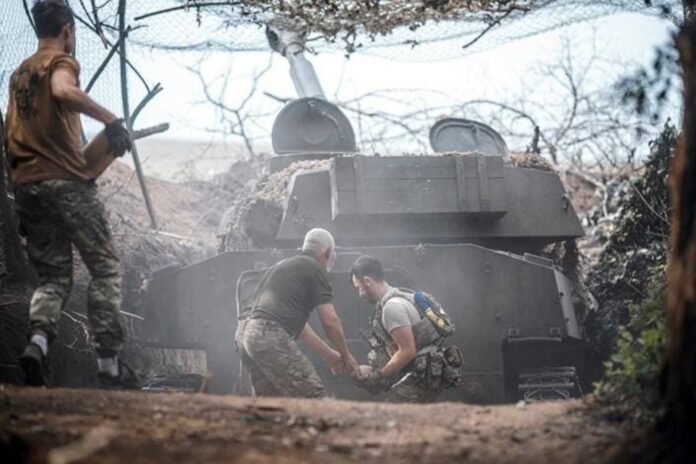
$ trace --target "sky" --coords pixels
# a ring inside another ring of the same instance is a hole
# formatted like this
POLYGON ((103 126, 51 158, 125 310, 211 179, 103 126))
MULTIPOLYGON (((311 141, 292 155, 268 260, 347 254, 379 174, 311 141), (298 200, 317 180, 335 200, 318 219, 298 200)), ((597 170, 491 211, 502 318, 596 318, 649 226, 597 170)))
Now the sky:
MULTIPOLYGON (((674 27, 659 18, 625 13, 583 22, 474 53, 458 56, 461 42, 441 42, 436 49, 444 51, 428 61, 412 61, 408 48, 381 49, 382 57, 359 52, 347 58, 339 51, 309 55, 329 100, 347 101, 365 93, 412 89, 398 94, 405 102, 395 102, 384 99, 370 101, 371 107, 397 113, 408 111, 420 105, 447 105, 475 98, 485 98, 503 101, 523 97, 550 108, 561 103, 562 95, 557 92, 558 83, 539 75, 538 67, 556 64, 567 41, 575 60, 580 63, 594 51, 602 59, 588 77, 589 85, 595 87, 611 86, 617 77, 651 61, 656 47, 667 42, 674 27), (455 58, 439 60, 443 54, 455 58)), ((130 47, 130 57, 150 82, 160 82, 164 89, 139 117, 137 128, 168 122, 171 126, 169 132, 142 142, 147 169, 168 178, 187 170, 186 176, 207 177, 225 169, 243 151, 240 139, 213 133, 221 128, 219 114, 205 99, 198 77, 187 68, 199 69, 212 84, 211 88, 218 96, 222 76, 229 74, 229 84, 221 100, 229 106, 235 106, 246 97, 253 82, 252 76, 267 66, 272 56, 271 68, 258 82, 257 92, 246 105, 250 112, 264 114, 249 122, 249 129, 256 138, 255 147, 260 151, 270 150, 270 128, 282 104, 263 93, 291 99, 296 96, 285 59, 269 52, 199 53, 167 52, 130 47), (156 147, 157 141, 164 141, 166 148, 156 147), (191 171, 192 164, 203 165, 191 171)), ((359 148, 367 154, 376 148, 360 139, 369 138, 370 128, 352 114, 347 114, 358 134, 359 148)), ((132 107, 143 93, 131 79, 132 107)), ((120 101, 103 101, 118 112, 120 101)), ((98 130, 98 125, 86 123, 88 134, 98 130)), ((440 116, 467 117, 467 114, 436 114, 440 116)), ((522 142, 514 140, 508 143, 513 149, 522 142)), ((398 140, 394 146, 397 151, 402 148, 398 140)), ((427 141, 427 126, 422 138, 427 141)), ((530 127, 521 130, 532 132, 530 127)))

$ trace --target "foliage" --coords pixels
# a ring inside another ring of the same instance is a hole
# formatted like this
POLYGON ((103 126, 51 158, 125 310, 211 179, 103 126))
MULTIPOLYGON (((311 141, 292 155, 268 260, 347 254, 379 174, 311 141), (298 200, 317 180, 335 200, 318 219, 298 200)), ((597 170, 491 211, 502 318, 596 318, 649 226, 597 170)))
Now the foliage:
POLYGON ((632 318, 630 307, 652 298, 648 291, 657 280, 664 277, 667 255, 667 240, 669 232, 669 199, 667 185, 667 177, 677 138, 675 126, 667 123, 658 138, 650 145, 651 153, 639 178, 625 182, 627 186, 619 191, 618 207, 609 238, 603 248, 598 262, 593 266, 588 275, 588 285, 598 304, 599 310, 588 312, 582 322, 590 351, 592 378, 597 379, 604 373, 603 363, 616 351, 618 342, 621 338, 621 326, 629 326, 632 318))
POLYGON ((656 123, 662 118, 671 99, 678 95, 678 79, 679 75, 678 54, 672 41, 656 49, 654 59, 650 67, 638 69, 634 74, 622 78, 615 86, 622 95, 623 103, 633 109, 637 114, 648 118, 652 123, 656 123))
POLYGON ((658 380, 665 340, 665 306, 666 300, 664 292, 660 290, 651 297, 638 304, 629 305, 629 323, 619 328, 616 352, 605 362, 606 372, 604 380, 595 384, 595 392, 602 398, 609 401, 635 400, 648 409, 655 409, 658 399, 658 380))
MULTIPOLYGON (((238 14, 256 21, 262 20, 270 14, 283 16, 290 19, 302 29, 309 30, 319 34, 331 42, 339 40, 345 42, 347 52, 352 52, 361 45, 357 41, 357 36, 363 33, 372 38, 389 34, 397 27, 407 27, 414 31, 429 21, 444 21, 470 19, 475 16, 490 25, 495 25, 513 13, 523 14, 545 3, 532 0, 418 0, 385 2, 377 0, 348 1, 342 0, 299 0, 291 2, 283 0, 243 0, 217 3, 239 9, 232 11, 232 17, 236 19, 238 14)), ((186 0, 186 6, 199 9, 211 3, 199 0, 186 0)), ((220 15, 224 16, 230 12, 217 5, 220 15)))

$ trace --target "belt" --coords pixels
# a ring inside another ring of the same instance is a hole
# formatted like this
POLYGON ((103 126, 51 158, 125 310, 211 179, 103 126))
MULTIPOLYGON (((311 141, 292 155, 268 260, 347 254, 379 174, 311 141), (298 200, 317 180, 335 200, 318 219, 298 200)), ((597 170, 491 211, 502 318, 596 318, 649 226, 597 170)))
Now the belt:
POLYGON ((274 331, 279 330, 283 330, 289 333, 285 328, 281 326, 278 322, 267 319, 250 317, 248 321, 254 321, 258 323, 258 324, 262 326, 262 333, 273 330, 274 331))

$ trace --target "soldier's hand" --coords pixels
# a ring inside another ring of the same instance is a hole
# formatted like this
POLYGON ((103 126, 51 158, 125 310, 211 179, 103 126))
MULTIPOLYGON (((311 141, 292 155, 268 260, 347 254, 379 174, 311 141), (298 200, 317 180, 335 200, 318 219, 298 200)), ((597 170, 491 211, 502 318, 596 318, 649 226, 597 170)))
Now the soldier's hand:
POLYGON ((343 362, 346 367, 348 373, 354 377, 359 377, 360 373, 360 367, 356 360, 350 352, 348 352, 343 354, 343 362))
POLYGON ((366 365, 360 365, 358 370, 358 374, 357 379, 360 380, 367 377, 373 370, 372 366, 366 365))
POLYGON ((354 381, 357 386, 366 390, 370 393, 374 395, 378 394, 389 389, 391 385, 389 379, 383 376, 380 370, 372 369, 367 366, 360 366, 363 367, 367 367, 370 369, 360 369, 363 375, 354 379, 354 381))
POLYGON ((116 119, 105 125, 105 134, 107 138, 109 152, 118 157, 123 156, 126 151, 130 151, 132 147, 130 136, 127 129, 124 125, 123 119, 116 119))
POLYGON ((343 362, 343 359, 339 352, 335 350, 331 350, 331 352, 325 357, 325 361, 329 368, 332 374, 336 375, 345 373, 346 369, 343 362))

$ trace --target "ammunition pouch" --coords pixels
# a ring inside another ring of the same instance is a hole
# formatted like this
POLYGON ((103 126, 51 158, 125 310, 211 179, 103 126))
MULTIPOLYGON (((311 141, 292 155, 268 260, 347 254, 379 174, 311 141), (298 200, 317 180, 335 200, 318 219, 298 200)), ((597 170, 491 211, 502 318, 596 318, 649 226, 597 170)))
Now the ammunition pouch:
POLYGON ((443 372, 443 380, 447 386, 455 387, 460 385, 462 380, 463 356, 461 351, 456 345, 451 345, 443 350, 444 367, 443 372))
POLYGON ((406 374, 412 373, 418 381, 428 389, 437 390, 458 386, 461 382, 463 361, 461 352, 457 346, 443 346, 446 338, 452 335, 455 329, 454 325, 436 300, 428 294, 423 292, 416 292, 406 289, 392 289, 390 295, 378 306, 372 320, 372 333, 368 340, 371 350, 368 356, 368 363, 371 367, 379 369, 388 363, 395 350, 388 334, 382 325, 382 305, 392 297, 400 297, 405 299, 415 306, 421 316, 421 320, 411 326, 413 331, 416 346, 417 356, 410 364, 394 377, 395 382, 406 374))
POLYGON ((428 389, 437 390, 444 388, 450 388, 458 386, 461 382, 463 360, 461 350, 457 347, 453 345, 445 348, 439 347, 417 355, 412 364, 412 371, 418 380, 424 384, 428 389))

